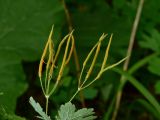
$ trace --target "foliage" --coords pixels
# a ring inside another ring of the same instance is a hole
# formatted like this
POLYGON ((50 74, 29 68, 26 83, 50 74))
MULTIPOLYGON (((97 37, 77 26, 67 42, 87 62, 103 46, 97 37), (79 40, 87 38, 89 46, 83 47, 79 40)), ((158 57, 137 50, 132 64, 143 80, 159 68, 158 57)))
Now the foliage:
POLYGON ((61 105, 59 112, 58 110, 58 115, 56 116, 56 120, 93 120, 97 117, 93 115, 95 114, 94 113, 92 108, 88 109, 87 108, 83 108, 77 111, 76 110, 75 105, 74 105, 70 102, 66 103, 64 104, 66 105, 61 105))
POLYGON ((4 64, 0 64, 0 76, 1 74, 0 81, 0 92, 1 90, 3 94, 0 97, 0 105, 6 108, 12 112, 15 110, 16 106, 16 102, 18 97, 23 94, 27 87, 27 83, 25 81, 25 77, 23 69, 21 65, 21 61, 20 57, 17 54, 10 50, 1 50, 0 52, 0 56, 4 56, 0 58, 0 62, 4 64), (20 73, 22 74, 19 74, 20 73))
MULTIPOLYGON (((29 96, 33 96, 41 100, 40 104, 44 107, 43 98, 41 95, 40 86, 38 82, 37 72, 37 68, 40 57, 50 29, 50 26, 54 24, 54 33, 52 37, 54 44, 54 48, 57 49, 57 46, 63 36, 66 35, 68 26, 65 17, 65 10, 61 0, 34 0, 30 1, 20 0, 0 0, 0 80, 0 106, 5 108, 9 116, 15 116, 14 113, 22 115, 29 119, 32 119, 34 113, 30 111, 32 109, 26 107, 29 106, 26 102, 29 96), (18 107, 22 105, 23 111, 18 107)), ((160 46, 160 31, 159 27, 160 23, 160 17, 159 15, 160 5, 160 0, 145 0, 136 36, 134 47, 132 53, 128 71, 124 73, 131 77, 125 77, 129 80, 124 83, 123 98, 117 119, 119 120, 150 119, 160 119, 157 116, 158 112, 155 107, 159 98, 159 91, 160 87, 159 82, 160 46), (148 98, 144 97, 145 91, 138 92, 136 84, 127 84, 132 82, 132 78, 140 83, 139 89, 144 88, 147 90, 152 97, 148 98), (138 103, 138 105, 132 105, 132 103, 138 103)), ((113 33, 114 35, 110 51, 110 56, 107 63, 109 65, 126 56, 126 52, 128 47, 129 39, 139 0, 65 0, 70 16, 72 25, 75 30, 75 42, 78 55, 78 59, 81 66, 89 51, 95 45, 101 33, 105 32, 109 34, 106 38, 109 39, 109 36, 113 33)), ((104 119, 110 119, 115 108, 115 96, 120 84, 119 80, 121 75, 124 75, 123 72, 118 74, 114 71, 109 71, 102 75, 98 82, 82 92, 82 97, 86 106, 96 106, 95 112, 104 119)), ((49 112, 52 112, 59 108, 59 105, 66 102, 74 93, 77 89, 77 72, 75 68, 74 58, 71 56, 71 61, 64 70, 67 68, 66 73, 62 75, 61 81, 55 92, 50 98, 49 104, 51 108, 49 106, 49 112)), ((99 70, 100 66, 104 57, 105 49, 108 42, 103 42, 92 76, 88 80, 87 84, 93 79, 99 70)), ((76 96, 75 103, 79 105, 82 103, 81 97, 76 96)), ((63 52, 59 56, 57 67, 62 62, 63 52)), ((87 70, 91 64, 91 59, 86 66, 87 70)), ((60 67, 55 69, 56 76, 60 67)), ((55 86, 54 79, 51 83, 51 86, 55 86)), ((45 71, 43 68, 42 72, 45 76, 45 71)), ((61 50, 65 50, 63 46, 61 50)), ((85 75, 87 71, 83 71, 85 75)))
POLYGON ((3 120, 26 120, 26 119, 18 116, 11 113, 12 114, 8 114, 4 109, 5 108, 0 108, 0 119, 3 120))
POLYGON ((155 87, 155 92, 156 94, 160 94, 160 80, 158 80, 155 84, 154 89, 155 87))
MULTIPOLYGON (((44 113, 38 102, 37 104, 31 96, 30 99, 30 104, 34 107, 35 111, 39 113, 42 117, 39 118, 46 120, 50 120, 50 117, 47 116, 48 112, 48 102, 50 97, 55 91, 57 87, 61 80, 65 66, 69 63, 72 53, 72 52, 75 47, 74 40, 73 31, 64 37, 60 43, 59 44, 56 52, 55 53, 54 46, 52 39, 53 31, 53 25, 50 33, 40 61, 39 66, 38 74, 39 76, 41 88, 46 100, 46 113, 44 113), (62 45, 66 42, 65 50, 64 53, 63 57, 58 73, 55 84, 51 90, 50 89, 51 83, 56 65, 57 59, 58 61, 59 54, 62 48, 62 45), (43 75, 42 71, 44 66, 45 60, 47 55, 48 55, 45 70, 46 73, 43 81, 43 75), (70 49, 69 47, 70 43, 71 45, 70 49)), ((75 106, 74 106, 70 103, 75 97, 78 93, 84 89, 85 89, 90 86, 101 77, 104 72, 118 65, 124 61, 127 57, 112 65, 106 66, 106 61, 107 63, 109 51, 112 39, 112 34, 109 40, 108 46, 106 47, 106 51, 102 62, 101 67, 95 78, 90 82, 88 84, 87 82, 90 77, 95 66, 95 64, 101 48, 102 41, 106 38, 107 34, 103 33, 96 44, 93 47, 88 54, 85 60, 84 60, 82 69, 80 75, 78 79, 78 88, 74 95, 73 95, 70 100, 68 104, 67 102, 66 105, 61 107, 59 113, 59 118, 57 115, 56 119, 61 120, 66 119, 70 120, 71 119, 77 119, 82 120, 94 119, 94 117, 88 115, 93 114, 92 109, 86 110, 88 109, 83 109, 76 112, 78 113, 74 113, 75 109, 75 106), (91 57, 94 52, 95 50, 95 54, 93 55, 93 59, 89 68, 87 71, 87 74, 84 75, 84 71, 88 62, 91 58, 91 57), (68 115, 68 111, 72 113, 68 115), (66 112, 67 110, 67 115, 64 111, 66 112), (81 77, 85 76, 84 77, 84 78, 81 77), (87 112, 86 113, 86 114, 83 113, 87 112), (80 114, 80 116, 77 115, 80 114)))
POLYGON ((27 88, 28 84, 26 80, 26 76, 23 69, 22 61, 26 61, 26 62, 38 60, 40 58, 41 52, 43 48, 44 40, 47 36, 47 32, 50 25, 54 23, 58 33, 55 33, 55 39, 59 38, 60 29, 63 23, 63 7, 58 0, 51 0, 45 1, 41 0, 39 1, 35 0, 31 1, 21 0, 14 1, 10 0, 0 0, 0 12, 1 10, 0 19, 0 57, 0 63, 1 61, 0 68, 0 90, 3 94, 0 99, 0 105, 7 107, 7 109, 13 112, 15 111, 17 98, 25 92, 27 88), (57 7, 52 7, 52 4, 56 6, 57 7), (44 25, 44 21, 49 21, 47 22, 44 25))
POLYGON ((35 110, 40 116, 40 117, 38 115, 38 118, 42 118, 40 119, 47 120, 51 120, 49 116, 44 113, 46 112, 43 112, 43 110, 38 102, 37 104, 34 99, 33 100, 33 96, 32 98, 31 96, 29 101, 32 106, 35 110))
MULTIPOLYGON (((91 109, 83 108, 77 111, 76 110, 75 106, 70 102, 66 103, 64 104, 66 105, 61 105, 59 112, 58 110, 58 114, 55 118, 57 119, 55 120, 93 120, 97 117, 93 115, 95 114, 94 113, 92 107, 91 109)), ((37 117, 40 118, 44 120, 51 120, 51 118, 44 112, 43 111, 39 103, 36 103, 34 99, 31 96, 30 99, 30 103, 33 107, 35 110, 40 116, 37 117)))

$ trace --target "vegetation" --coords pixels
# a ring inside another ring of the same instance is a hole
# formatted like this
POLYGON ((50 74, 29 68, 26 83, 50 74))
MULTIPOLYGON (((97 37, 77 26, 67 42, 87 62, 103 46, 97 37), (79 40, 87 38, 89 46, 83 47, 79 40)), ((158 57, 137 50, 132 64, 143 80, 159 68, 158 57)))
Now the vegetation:
POLYGON ((30 120, 42 118, 46 120, 53 119, 62 120, 66 119, 70 120, 75 118, 81 120, 95 119, 102 120, 147 120, 156 120, 160 119, 160 106, 159 102, 160 86, 159 78, 160 74, 160 54, 160 34, 159 29, 160 19, 159 12, 160 8, 159 4, 159 0, 87 0, 40 0, 38 1, 34 0, 30 1, 20 0, 16 1, 6 0, 0 0, 0 50, 0 119, 5 120, 22 120, 26 119, 30 120), (54 23, 54 30, 51 31, 48 41, 47 40, 50 29, 54 23), (64 113, 68 110, 71 110, 71 113, 64 113), (121 58, 122 60, 116 64, 121 58), (39 117, 34 117, 38 114, 39 117), (29 104, 29 99, 31 104, 29 104))

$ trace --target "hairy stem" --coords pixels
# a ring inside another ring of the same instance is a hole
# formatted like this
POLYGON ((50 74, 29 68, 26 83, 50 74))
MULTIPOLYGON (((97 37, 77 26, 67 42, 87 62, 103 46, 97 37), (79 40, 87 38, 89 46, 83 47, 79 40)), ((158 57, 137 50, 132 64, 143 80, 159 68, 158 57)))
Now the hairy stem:
MULTIPOLYGON (((124 64, 123 69, 124 70, 126 71, 128 68, 128 64, 129 66, 130 59, 132 52, 134 43, 137 30, 139 21, 140 19, 141 14, 144 2, 144 0, 140 0, 137 10, 136 16, 134 22, 130 38, 130 40, 127 52, 127 56, 129 56, 126 60, 124 64)), ((118 90, 116 97, 115 109, 113 113, 112 120, 116 120, 116 119, 118 112, 121 100, 122 94, 122 90, 124 88, 119 89, 121 90, 118 90)), ((127 79, 123 76, 122 77, 121 75, 120 84, 123 84, 126 80, 127 79)))

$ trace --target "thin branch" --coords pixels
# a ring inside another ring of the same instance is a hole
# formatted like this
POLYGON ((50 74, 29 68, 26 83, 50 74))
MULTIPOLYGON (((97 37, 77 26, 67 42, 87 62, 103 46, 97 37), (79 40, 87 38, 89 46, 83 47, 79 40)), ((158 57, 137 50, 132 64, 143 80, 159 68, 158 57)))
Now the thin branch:
MULTIPOLYGON (((124 70, 126 71, 128 68, 128 64, 129 66, 130 59, 132 52, 134 43, 137 30, 140 18, 142 11, 143 6, 144 4, 144 0, 140 0, 137 10, 136 16, 134 22, 130 38, 129 47, 128 45, 127 55, 125 56, 129 56, 126 60, 124 64, 123 69, 124 70)), ((116 119, 118 112, 122 96, 122 87, 117 93, 115 106, 115 110, 112 117, 112 120, 116 120, 116 119)), ((124 76, 121 76, 120 83, 121 84, 123 84, 125 81, 126 80, 124 76)))

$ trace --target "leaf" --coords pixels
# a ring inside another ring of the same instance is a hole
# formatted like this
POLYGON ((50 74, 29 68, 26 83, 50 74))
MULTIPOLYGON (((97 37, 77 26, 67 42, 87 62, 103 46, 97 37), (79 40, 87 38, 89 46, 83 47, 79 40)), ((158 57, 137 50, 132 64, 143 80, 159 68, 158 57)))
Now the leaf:
POLYGON ((0 119, 3 120, 26 120, 26 119, 16 115, 12 114, 5 113, 7 112, 3 109, 5 108, 0 108, 0 119))
POLYGON ((68 97, 68 95, 66 91, 68 90, 64 89, 60 89, 59 88, 58 93, 54 94, 53 98, 51 95, 50 99, 56 103, 58 104, 59 103, 60 104, 64 102, 65 102, 66 99, 70 99, 68 97))
POLYGON ((39 103, 36 103, 34 99, 32 98, 34 97, 30 97, 29 101, 32 106, 35 110, 41 117, 39 118, 42 118, 44 120, 51 120, 51 118, 47 115, 46 115, 44 111, 43 113, 43 110, 39 103))
POLYGON ((152 61, 153 58, 158 56, 160 54, 158 53, 154 53, 150 55, 149 55, 138 61, 133 65, 131 67, 128 71, 131 75, 132 74, 142 67, 143 66, 148 63, 150 62, 148 61, 152 61))
POLYGON ((72 78, 71 76, 64 76, 61 81, 63 81, 63 85, 64 87, 68 87, 70 85, 72 78))
POLYGON ((11 50, 0 50, 0 84, 0 92, 1 90, 3 94, 0 97, 0 106, 2 106, 8 110, 6 111, 13 112, 14 112, 16 107, 17 99, 20 95, 22 95, 27 88, 27 84, 25 80, 25 77, 23 69, 21 65, 21 60, 18 54, 15 53, 11 50))
POLYGON ((115 7, 115 9, 124 8, 126 1, 120 0, 115 0, 117 1, 113 1, 113 3, 115 7))
POLYGON ((88 88, 83 90, 85 91, 83 93, 85 98, 88 99, 93 99, 97 96, 98 90, 94 88, 88 88))
POLYGON ((113 89, 113 84, 109 84, 101 88, 101 91, 103 99, 106 101, 109 99, 111 92, 113 89))
POLYGON ((160 66, 159 68, 160 62, 160 58, 158 57, 154 57, 154 58, 150 60, 148 68, 148 70, 152 73, 160 76, 160 66))
POLYGON ((40 58, 43 47, 48 37, 48 31, 50 31, 52 25, 54 24, 55 28, 54 35, 54 43, 56 43, 60 35, 60 31, 62 27, 64 19, 63 7, 59 0, 34 0, 30 1, 26 0, 18 0, 14 1, 10 0, 0 0, 0 12, 1 10, 0 19, 0 48, 3 49, 10 49, 16 52, 20 55, 23 60, 36 60, 40 58))
POLYGON ((0 92, 0 96, 4 94, 3 92, 0 92))
POLYGON ((143 38, 144 40, 139 42, 139 43, 141 47, 150 49, 155 52, 160 52, 160 33, 155 29, 149 31, 149 35, 147 35, 143 34, 143 38))
POLYGON ((55 44, 60 35, 60 31, 64 20, 63 7, 59 0, 46 0, 48 1, 40 0, 34 0, 30 1, 24 0, 18 0, 14 1, 10 0, 0 0, 0 12, 1 10, 0 19, 0 75, 0 91, 4 93, 0 97, 0 105, 1 105, 13 112, 15 112, 15 110, 17 99, 26 90, 27 86, 25 79, 25 74, 22 67, 22 61, 34 61, 40 58, 44 45, 48 37, 48 30, 49 32, 53 23, 55 27, 54 38, 55 44))
MULTIPOLYGON (((74 26, 76 29, 75 37, 77 38, 76 43, 80 47, 82 47, 83 48, 78 50, 80 51, 84 51, 84 47, 89 48, 95 44, 100 36, 102 32, 108 33, 112 33, 116 36, 113 37, 113 41, 114 41, 111 48, 115 52, 117 53, 117 49, 121 48, 120 49, 121 51, 126 47, 127 49, 128 42, 130 35, 130 30, 132 26, 132 22, 128 16, 120 16, 119 17, 118 12, 116 12, 106 4, 105 0, 99 0, 101 1, 91 2, 88 6, 84 6, 87 8, 85 9, 78 9, 78 10, 73 12, 73 16, 74 26), (96 9, 96 10, 93 9, 97 8, 96 9), (106 20, 105 22, 103 21, 106 20)), ((103 46, 107 45, 107 41, 106 43, 103 43, 103 46)))
POLYGON ((143 95, 143 96, 149 101, 150 105, 151 103, 160 115, 160 104, 159 103, 151 93, 137 80, 129 74, 126 72, 119 69, 114 68, 111 70, 113 70, 118 73, 125 76, 128 81, 143 95))
POLYGON ((160 80, 159 80, 155 83, 154 90, 155 88, 155 93, 158 94, 160 94, 160 80))
POLYGON ((147 110, 148 111, 158 119, 160 119, 159 113, 158 113, 150 103, 143 99, 139 99, 135 101, 137 102, 143 106, 144 106, 145 110, 147 110))
POLYGON ((58 110, 58 115, 56 116, 56 120, 93 120, 97 117, 93 115, 95 114, 94 113, 92 108, 89 109, 85 108, 81 109, 77 111, 76 110, 75 105, 74 105, 70 102, 66 103, 64 104, 66 105, 61 105, 59 112, 58 110))
POLYGON ((146 19, 146 23, 150 24, 151 21, 154 27, 157 23, 160 23, 160 18, 159 13, 160 5, 159 7, 160 1, 158 0, 153 0, 155 1, 150 0, 146 0, 145 3, 143 10, 143 15, 146 19))

